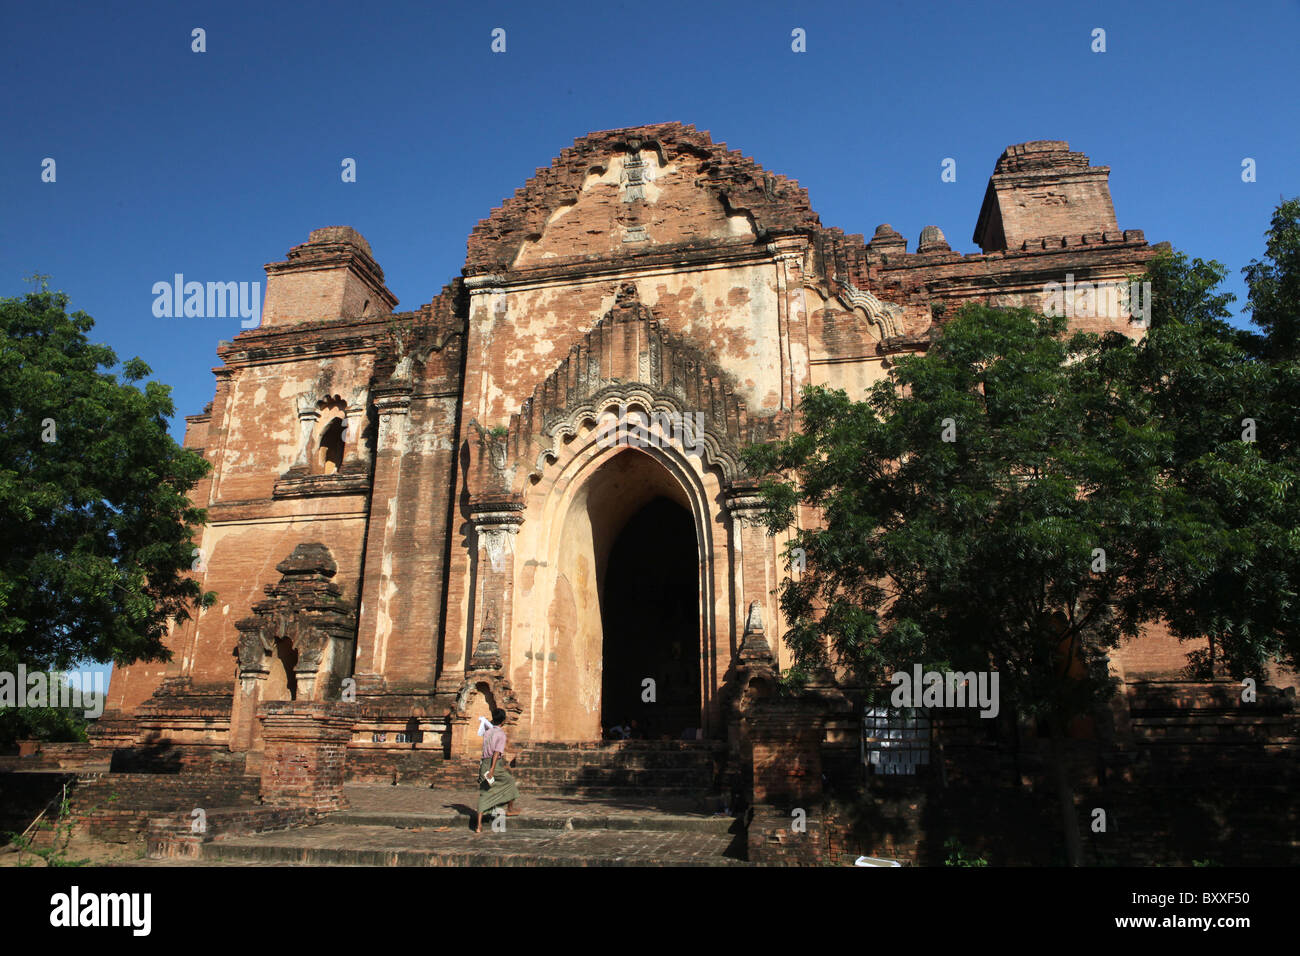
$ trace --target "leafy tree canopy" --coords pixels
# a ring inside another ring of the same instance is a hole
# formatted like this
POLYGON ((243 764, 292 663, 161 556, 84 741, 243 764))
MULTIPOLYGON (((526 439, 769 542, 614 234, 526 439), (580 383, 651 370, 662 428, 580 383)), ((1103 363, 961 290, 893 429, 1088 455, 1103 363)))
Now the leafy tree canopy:
POLYGON ((82 311, 67 313, 67 295, 49 291, 42 280, 40 290, 19 298, 0 298, 0 538, 0 660, 10 670, 19 660, 31 668, 66 668, 85 658, 123 663, 169 658, 162 642, 169 620, 187 618, 192 608, 210 602, 189 574, 194 562, 193 532, 206 520, 203 510, 193 507, 186 496, 209 468, 203 457, 180 447, 167 432, 167 418, 174 413, 169 387, 145 379, 151 371, 138 357, 123 363, 119 381, 115 352, 87 339, 94 321, 82 311))
POLYGON ((1246 268, 1253 318, 1264 334, 1243 333, 1227 323, 1232 296, 1219 292, 1225 267, 1164 250, 1148 265, 1153 307, 1150 331, 1138 342, 1119 334, 1068 334, 1064 320, 974 305, 963 308, 925 353, 900 359, 860 403, 840 391, 810 387, 802 397, 800 431, 781 442, 746 450, 749 469, 764 476, 771 530, 787 529, 803 511, 794 547, 803 548, 807 572, 780 589, 798 676, 834 658, 869 687, 880 687, 892 670, 923 662, 998 668, 1010 702, 1059 726, 1109 694, 1104 653, 1154 619, 1164 619, 1180 638, 1210 637, 1210 650, 1193 655, 1192 666, 1204 673, 1258 674, 1269 660, 1296 664, 1300 539, 1296 409, 1300 391, 1293 327, 1300 315, 1300 200, 1280 205, 1268 233, 1266 258, 1246 268))
POLYGON ((1065 336, 1066 319, 970 305, 960 311, 926 353, 900 359, 864 402, 852 402, 844 392, 810 387, 801 404, 802 430, 782 443, 748 449, 748 465, 759 473, 794 473, 796 482, 771 477, 765 484, 772 530, 789 526, 799 505, 812 507, 824 525, 801 529, 794 546, 804 548, 807 574, 785 582, 780 595, 798 665, 807 669, 827 659, 828 648, 869 687, 881 686, 894 669, 924 663, 1001 672, 1003 696, 1062 725, 1109 685, 1100 654, 1151 616, 1153 600, 1145 565, 1167 527, 1158 477, 1160 463, 1169 457, 1170 437, 1149 414, 1149 398, 1127 384, 1134 356, 1119 337, 1065 336), (1076 679, 1065 680, 1068 661, 1076 679))
POLYGON ((1070 334, 1065 319, 969 304, 941 328, 927 352, 898 359, 861 402, 824 386, 804 389, 799 430, 780 442, 745 449, 746 467, 762 476, 771 532, 792 528, 804 573, 785 579, 779 590, 796 681, 828 663, 849 670, 874 700, 893 672, 912 668, 998 671, 1001 700, 1017 713, 1037 715, 1051 732, 1054 770, 1069 860, 1079 863, 1082 843, 1060 742, 1071 718, 1092 712, 1115 689, 1105 658, 1124 636, 1136 637, 1147 623, 1163 619, 1179 638, 1208 638, 1208 649, 1189 655, 1193 672, 1258 676, 1271 660, 1296 666, 1300 650, 1300 487, 1300 424, 1300 199, 1280 204, 1267 234, 1266 257, 1245 268, 1257 334, 1229 326, 1231 296, 1219 291, 1226 268, 1164 249, 1148 265, 1152 325, 1138 342, 1123 334, 1070 334))
POLYGON ((1167 578, 1162 611, 1175 633, 1184 638, 1209 637, 1210 650, 1192 654, 1193 670, 1204 677, 1224 669, 1235 677, 1259 674, 1270 660, 1295 667, 1300 659, 1297 590, 1300 586, 1300 447, 1300 347, 1295 336, 1300 325, 1300 199, 1281 202, 1266 233, 1265 256, 1244 268, 1248 289, 1247 309, 1260 332, 1238 332, 1225 323, 1232 297, 1216 290, 1227 271, 1219 264, 1170 253, 1154 259, 1148 274, 1153 286, 1153 326, 1139 347, 1139 377, 1154 399, 1153 410, 1175 437, 1174 455, 1164 470, 1172 492, 1182 496, 1196 532, 1168 545, 1159 572, 1167 578))

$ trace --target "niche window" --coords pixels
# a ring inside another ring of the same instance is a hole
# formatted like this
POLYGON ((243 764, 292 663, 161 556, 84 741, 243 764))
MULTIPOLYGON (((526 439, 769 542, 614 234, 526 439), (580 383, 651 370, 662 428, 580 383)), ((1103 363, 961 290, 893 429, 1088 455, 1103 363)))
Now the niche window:
POLYGON ((342 466, 344 449, 344 425, 342 419, 334 419, 322 432, 319 443, 318 452, 319 461, 318 467, 321 474, 330 474, 335 472, 342 466))
POLYGON ((346 405, 338 395, 316 403, 321 414, 315 430, 315 438, 311 453, 312 473, 319 475, 334 474, 341 469, 344 461, 346 420, 346 405))

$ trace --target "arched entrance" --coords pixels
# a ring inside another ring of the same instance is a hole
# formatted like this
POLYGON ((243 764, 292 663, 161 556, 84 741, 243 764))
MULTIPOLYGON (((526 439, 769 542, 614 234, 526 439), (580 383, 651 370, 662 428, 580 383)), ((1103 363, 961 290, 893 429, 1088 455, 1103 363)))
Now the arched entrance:
POLYGON ((534 740, 596 740, 612 725, 633 718, 657 737, 703 726, 710 697, 701 658, 709 643, 710 550, 699 543, 708 530, 704 499, 691 474, 661 448, 599 447, 592 439, 544 501, 555 510, 523 525, 519 548, 527 555, 530 531, 544 532, 554 548, 546 564, 524 565, 516 607, 536 607, 535 615, 520 622, 528 643, 518 647, 512 681, 528 716, 534 740), (654 680, 653 701, 642 701, 646 678, 654 680))
POLYGON ((643 736, 680 738, 682 731, 700 724, 699 565, 694 524, 690 511, 670 498, 658 495, 631 516, 613 540, 600 590, 602 629, 602 668, 601 725, 606 728, 632 720, 643 736))

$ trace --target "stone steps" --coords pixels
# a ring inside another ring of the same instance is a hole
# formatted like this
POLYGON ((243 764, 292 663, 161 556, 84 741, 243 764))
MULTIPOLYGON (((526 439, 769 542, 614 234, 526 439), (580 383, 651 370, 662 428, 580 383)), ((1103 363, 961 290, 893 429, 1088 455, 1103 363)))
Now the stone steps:
POLYGON ((485 825, 483 834, 473 834, 464 826, 440 831, 415 831, 389 827, 328 823, 298 830, 256 835, 203 845, 200 865, 229 863, 333 866, 649 866, 743 866, 744 835, 672 831, 585 829, 564 830, 516 828, 494 833, 485 825))
POLYGON ((567 795, 596 794, 647 794, 706 797, 718 789, 718 771, 726 756, 725 746, 715 742, 689 741, 610 741, 597 743, 551 743, 521 744, 513 753, 517 755, 511 771, 521 787, 567 795))
MULTIPOLYGON (((515 741, 508 748, 515 764, 509 768, 523 788, 574 795, 629 794, 646 791, 666 796, 705 796, 718 791, 729 792, 726 744, 713 741, 616 741, 559 743, 515 741)), ((348 782, 362 785, 383 783, 422 784, 440 789, 471 785, 477 773, 478 759, 471 753, 445 758, 431 754, 412 754, 400 767, 371 760, 363 763, 349 754, 348 782)))
POLYGON ((575 799, 552 793, 529 792, 521 796, 518 815, 504 819, 504 831, 494 831, 491 819, 485 820, 482 834, 471 833, 476 790, 433 790, 417 786, 350 785, 344 789, 351 808, 331 813, 315 826, 235 836, 201 844, 195 863, 203 865, 243 864, 247 865, 560 866, 623 866, 627 865, 716 866, 744 865, 746 837, 743 821, 688 809, 689 800, 656 798, 642 793, 624 798, 575 799))
POLYGON ((559 792, 600 791, 633 793, 651 791, 660 794, 677 793, 681 794, 708 793, 712 788, 712 775, 673 770, 633 771, 599 768, 570 771, 538 771, 522 768, 510 771, 520 786, 534 790, 559 792))
POLYGON ((712 740, 665 740, 642 739, 636 740, 566 741, 518 741, 517 748, 537 752, 587 751, 607 753, 614 752, 648 752, 652 751, 693 752, 714 752, 725 747, 724 742, 712 740))

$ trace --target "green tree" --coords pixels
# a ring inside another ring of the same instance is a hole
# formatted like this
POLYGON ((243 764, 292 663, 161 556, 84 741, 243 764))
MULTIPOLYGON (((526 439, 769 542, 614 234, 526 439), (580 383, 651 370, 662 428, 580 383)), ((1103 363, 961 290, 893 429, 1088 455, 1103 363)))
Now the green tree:
POLYGON ((802 430, 781 443, 747 449, 747 465, 759 474, 792 473, 796 481, 770 477, 764 484, 772 531, 790 526, 798 504, 815 508, 824 526, 800 530, 793 545, 804 549, 808 574, 782 584, 781 598, 798 667, 810 668, 826 662, 829 651, 869 689, 882 687, 890 672, 915 665, 999 671, 1001 705, 1044 722, 1053 741, 1054 769, 1069 859, 1077 864, 1082 851, 1072 791, 1060 755, 1068 724, 1114 692, 1105 653, 1152 616, 1158 594, 1145 568, 1166 528, 1157 466, 1168 457, 1169 437, 1149 413, 1148 396, 1130 386, 1134 350, 1123 336, 1065 335, 1066 321, 1025 311, 966 306, 925 354, 900 359, 864 402, 852 402, 843 391, 807 388, 801 404, 802 430))
POLYGON ((1300 197, 1280 202, 1274 213, 1266 235, 1265 258, 1253 261, 1243 270, 1249 290, 1247 308, 1251 312, 1252 322, 1262 330, 1263 336, 1253 340, 1261 354, 1270 359, 1300 359, 1300 197))
POLYGON ((94 323, 84 312, 66 313, 67 295, 49 291, 42 279, 40 290, 19 298, 0 298, 0 476, 0 664, 10 671, 20 660, 30 668, 68 668, 80 660, 129 662, 169 659, 162 641, 169 620, 187 619, 192 608, 211 602, 189 573, 194 563, 193 533, 205 520, 205 512, 192 506, 186 495, 209 468, 203 457, 181 448, 167 433, 167 419, 174 411, 168 387, 152 381, 136 386, 151 370, 137 357, 121 365, 121 381, 112 369, 119 363, 113 351, 86 338, 94 323))
POLYGON ((1300 372, 1295 337, 1300 309, 1300 202, 1293 200, 1279 205, 1269 230, 1265 260, 1245 267, 1252 320, 1265 334, 1242 333, 1225 324, 1231 297, 1217 291, 1227 269, 1173 252, 1156 257, 1149 269, 1154 304, 1151 330, 1138 348, 1137 375, 1153 397, 1153 411, 1175 436, 1171 457, 1163 470, 1169 495, 1180 497, 1187 520, 1181 535, 1168 538, 1156 564, 1164 580, 1163 615, 1179 638, 1208 638, 1209 649, 1192 654, 1192 672, 1202 678, 1225 672, 1237 678, 1262 676, 1270 660, 1296 665, 1300 649, 1300 498, 1296 481, 1300 458, 1295 411, 1300 401, 1300 372))
MULTIPOLYGON (((87 708, 49 706, 41 707, 24 707, 0 707, 0 753, 15 749, 18 740, 31 739, 53 742, 86 742, 87 737, 88 720, 85 715, 87 708)), ((58 684, 67 684, 66 680, 59 680, 57 684, 52 680, 48 699, 52 701, 75 699, 70 691, 59 693, 58 684)))
POLYGON ((1154 257, 1144 278, 1152 283, 1151 329, 1138 343, 1122 335, 1067 335, 1064 322, 1024 311, 967 306, 948 324, 926 354, 900 359, 862 403, 824 387, 804 390, 800 430, 778 443, 745 450, 750 471, 763 475, 770 530, 787 529, 803 508, 816 516, 791 544, 802 550, 807 573, 779 588, 797 679, 834 659, 879 699, 890 673, 913 665, 997 668, 1006 704, 1047 724, 1069 861, 1080 861, 1078 821, 1060 753, 1070 719, 1091 712, 1113 692, 1105 654, 1150 621, 1163 618, 1181 639, 1209 638, 1209 650, 1190 654, 1193 671, 1258 677, 1272 660, 1295 666, 1300 649, 1300 510, 1298 506, 1300 374, 1296 340, 1300 317, 1300 200, 1280 204, 1267 235, 1266 257, 1245 268, 1253 320, 1262 336, 1229 326, 1231 296, 1219 290, 1226 268, 1166 250, 1154 257))

